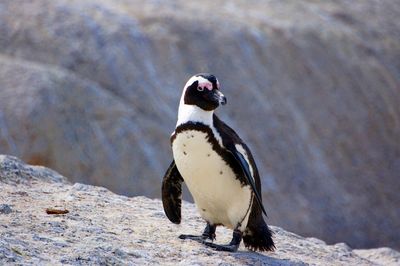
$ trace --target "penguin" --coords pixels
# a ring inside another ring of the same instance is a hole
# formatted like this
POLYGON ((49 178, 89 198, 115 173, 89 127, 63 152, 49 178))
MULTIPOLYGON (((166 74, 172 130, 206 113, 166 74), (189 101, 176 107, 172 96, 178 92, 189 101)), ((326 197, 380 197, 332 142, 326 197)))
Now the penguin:
POLYGON ((191 77, 184 87, 179 106, 176 127, 170 138, 173 155, 173 160, 162 179, 162 201, 165 214, 172 223, 179 224, 181 219, 182 182, 185 182, 191 194, 200 215, 206 222, 206 226, 202 235, 180 235, 179 238, 193 240, 219 251, 236 252, 242 240, 246 248, 253 251, 273 251, 275 247, 272 237, 272 232, 264 220, 263 216, 266 212, 262 202, 260 177, 253 157, 248 147, 241 139, 236 132, 214 114, 216 108, 227 103, 226 97, 220 92, 220 83, 214 75, 206 73, 201 73, 191 77), (233 230, 232 240, 228 244, 222 245, 214 243, 216 236, 216 227, 221 225, 233 230))

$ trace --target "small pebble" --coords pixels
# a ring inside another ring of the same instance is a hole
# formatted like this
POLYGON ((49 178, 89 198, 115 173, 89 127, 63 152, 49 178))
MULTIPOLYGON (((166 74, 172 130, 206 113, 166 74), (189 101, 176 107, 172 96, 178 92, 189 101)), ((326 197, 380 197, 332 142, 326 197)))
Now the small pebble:
POLYGON ((8 214, 12 212, 12 210, 10 206, 6 204, 0 204, 0 214, 8 214))

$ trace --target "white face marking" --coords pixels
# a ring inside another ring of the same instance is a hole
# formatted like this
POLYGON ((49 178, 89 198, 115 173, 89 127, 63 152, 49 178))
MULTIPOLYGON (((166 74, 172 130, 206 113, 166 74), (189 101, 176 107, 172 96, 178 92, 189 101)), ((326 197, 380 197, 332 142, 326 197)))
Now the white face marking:
MULTIPOLYGON (((198 81, 198 87, 207 88, 205 89, 212 90, 212 83, 208 80, 204 78, 201 76, 192 76, 185 85, 183 92, 183 94, 185 93, 186 89, 196 81, 198 81)), ((219 85, 218 81, 217 82, 219 85)))
POLYGON ((252 194, 250 187, 246 186, 242 187, 240 181, 236 179, 232 170, 220 156, 213 150, 211 145, 207 140, 207 134, 203 132, 193 130, 189 130, 179 133, 176 137, 172 145, 174 158, 177 167, 189 189, 194 199, 201 216, 208 221, 214 223, 221 223, 230 228, 236 227, 238 222, 242 222, 240 229, 242 231, 246 228, 251 206, 252 194))

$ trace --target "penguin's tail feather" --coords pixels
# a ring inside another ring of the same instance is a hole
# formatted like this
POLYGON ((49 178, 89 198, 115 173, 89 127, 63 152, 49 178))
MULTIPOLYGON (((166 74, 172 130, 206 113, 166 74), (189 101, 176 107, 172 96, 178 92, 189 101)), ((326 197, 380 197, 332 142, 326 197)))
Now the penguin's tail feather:
POLYGON ((243 235, 243 239, 245 247, 253 251, 271 251, 275 250, 275 245, 272 238, 273 233, 265 222, 262 218, 256 220, 258 221, 254 221, 248 224, 246 229, 243 235))

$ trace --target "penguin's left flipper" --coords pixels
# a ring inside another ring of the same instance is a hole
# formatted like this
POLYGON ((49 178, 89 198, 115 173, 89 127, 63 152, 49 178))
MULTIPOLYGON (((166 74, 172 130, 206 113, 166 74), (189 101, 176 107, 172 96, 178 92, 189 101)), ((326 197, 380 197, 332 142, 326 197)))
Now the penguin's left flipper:
POLYGON ((169 220, 178 225, 181 221, 181 209, 182 189, 182 185, 183 179, 181 175, 178 170, 174 161, 172 161, 163 178, 162 185, 162 199, 164 211, 169 220))
POLYGON ((262 203, 261 195, 258 192, 255 183, 254 179, 251 173, 249 164, 242 153, 239 152, 234 145, 228 145, 230 146, 226 147, 228 151, 232 154, 236 161, 240 166, 242 170, 248 184, 251 188, 256 198, 256 200, 264 214, 267 216, 267 214, 264 207, 262 203))

